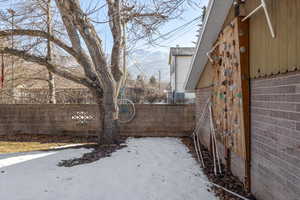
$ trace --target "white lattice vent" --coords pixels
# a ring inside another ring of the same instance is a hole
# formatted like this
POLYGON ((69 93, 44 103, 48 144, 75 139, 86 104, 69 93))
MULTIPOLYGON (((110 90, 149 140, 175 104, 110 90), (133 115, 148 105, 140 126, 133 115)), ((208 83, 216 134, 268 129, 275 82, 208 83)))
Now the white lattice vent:
POLYGON ((77 124, 83 124, 81 125, 87 124, 92 121, 95 120, 95 116, 89 113, 90 112, 83 111, 79 111, 72 115, 71 119, 77 122, 77 124))

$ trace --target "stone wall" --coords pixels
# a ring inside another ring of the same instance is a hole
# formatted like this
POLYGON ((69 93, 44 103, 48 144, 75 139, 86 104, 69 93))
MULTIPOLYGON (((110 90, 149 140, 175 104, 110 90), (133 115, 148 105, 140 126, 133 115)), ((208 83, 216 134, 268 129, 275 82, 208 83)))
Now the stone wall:
MULTIPOLYGON (((289 73, 285 75, 279 75, 272 78, 256 79, 251 81, 251 165, 252 193, 256 196, 258 200, 298 200, 300 196, 300 72, 296 73, 289 73)), ((244 161, 238 156, 232 153, 231 160, 231 171, 243 181, 244 177, 244 161)), ((204 103, 209 95, 209 88, 206 88, 197 90, 196 113, 196 122, 202 111, 204 103)), ((203 144, 209 147, 209 124, 205 121, 201 130, 201 139, 203 144)), ((222 157, 224 163, 224 145, 218 144, 222 157)))
MULTIPOLYGON (((0 105, 0 134, 16 134, 20 133, 25 134, 44 134, 91 135, 96 134, 95 131, 101 128, 100 124, 97 120, 100 116, 96 105, 88 105, 72 104, 64 105, 58 104, 54 105, 48 104, 30 104, 28 105, 0 105)), ((175 136, 177 137, 190 135, 194 128, 194 105, 167 105, 163 104, 159 105, 155 104, 136 104, 136 115, 133 121, 127 124, 121 125, 121 131, 123 135, 132 136, 175 136)))

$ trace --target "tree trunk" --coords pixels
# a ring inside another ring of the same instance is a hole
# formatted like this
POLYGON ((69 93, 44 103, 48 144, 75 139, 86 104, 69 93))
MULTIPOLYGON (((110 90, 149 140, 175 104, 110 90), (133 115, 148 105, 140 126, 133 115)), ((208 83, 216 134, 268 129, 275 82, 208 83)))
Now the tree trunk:
POLYGON ((98 104, 99 112, 100 112, 99 119, 99 124, 101 124, 101 129, 98 130, 98 141, 99 145, 104 144, 118 144, 119 140, 120 132, 118 118, 118 110, 117 99, 111 92, 107 91, 105 91, 103 95, 98 95, 100 94, 96 89, 93 93, 95 97, 96 103, 98 104))
MULTIPOLYGON (((48 71, 48 77, 49 95, 49 103, 52 104, 56 104, 56 99, 55 82, 54 75, 51 73, 53 72, 48 71)), ((47 33, 50 35, 52 35, 52 21, 51 4, 51 0, 47 0, 47 6, 46 10, 47 18, 47 33)), ((52 45, 50 40, 48 37, 47 44, 47 57, 46 57, 48 61, 51 61, 52 59, 52 45)))
POLYGON ((56 104, 56 92, 55 81, 53 73, 52 74, 49 70, 48 73, 49 75, 48 78, 49 96, 49 103, 52 104, 56 104))
POLYGON ((117 95, 116 96, 113 88, 109 88, 104 90, 103 98, 103 102, 102 104, 104 113, 103 120, 103 125, 102 142, 100 143, 109 144, 118 143, 120 131, 119 128, 118 116, 118 112, 117 95))
POLYGON ((102 136, 100 139, 100 144, 117 144, 119 141, 119 136, 120 132, 119 128, 119 124, 118 120, 114 117, 115 113, 111 111, 112 108, 107 105, 103 105, 104 107, 103 111, 104 109, 103 115, 104 113, 103 120, 103 129, 102 136))

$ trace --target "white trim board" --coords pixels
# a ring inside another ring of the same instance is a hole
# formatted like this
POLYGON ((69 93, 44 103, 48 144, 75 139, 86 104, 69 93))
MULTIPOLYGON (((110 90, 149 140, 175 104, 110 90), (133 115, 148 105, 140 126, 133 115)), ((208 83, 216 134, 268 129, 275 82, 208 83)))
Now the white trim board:
POLYGON ((188 75, 184 87, 186 91, 192 91, 196 88, 199 78, 204 70, 206 64, 208 60, 207 54, 211 49, 216 41, 224 23, 229 12, 233 4, 233 0, 210 0, 208 7, 206 16, 204 22, 203 30, 200 35, 197 44, 196 51, 193 57, 188 75))

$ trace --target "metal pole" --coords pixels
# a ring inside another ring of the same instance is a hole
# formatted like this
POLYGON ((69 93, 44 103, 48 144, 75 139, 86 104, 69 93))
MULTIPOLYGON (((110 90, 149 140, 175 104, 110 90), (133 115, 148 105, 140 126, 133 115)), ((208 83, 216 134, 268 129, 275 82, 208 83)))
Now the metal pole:
POLYGON ((161 70, 159 70, 159 92, 161 89, 161 70))
POLYGON ((270 31, 273 38, 275 38, 275 34, 272 23, 270 17, 269 13, 267 9, 267 7, 265 1, 266 0, 262 0, 262 4, 266 17, 270 31))
MULTIPOLYGON (((14 59, 12 56, 12 89, 14 93, 14 59)), ((11 46, 13 50, 14 47, 14 36, 12 33, 11 38, 11 46)), ((14 14, 15 14, 13 10, 12 15, 12 31, 14 27, 14 14)))
POLYGON ((250 13, 249 15, 242 19, 242 23, 243 22, 249 18, 260 9, 263 8, 263 9, 265 13, 269 29, 270 29, 271 35, 274 39, 275 37, 275 33, 270 17, 265 0, 261 0, 261 5, 259 6, 251 12, 250 13))
MULTIPOLYGON (((11 56, 11 66, 12 70, 11 79, 12 80, 11 87, 11 95, 13 99, 12 102, 15 103, 14 92, 14 58, 15 57, 11 56)), ((11 23, 11 30, 15 29, 14 28, 14 21, 15 11, 12 9, 8 9, 8 11, 11 15, 12 20, 11 23)), ((14 46, 14 36, 12 31, 11 38, 11 47, 13 50, 14 46)))
POLYGON ((243 22, 249 18, 261 8, 264 6, 262 4, 259 6, 251 12, 244 18, 242 19, 242 23, 243 22))

